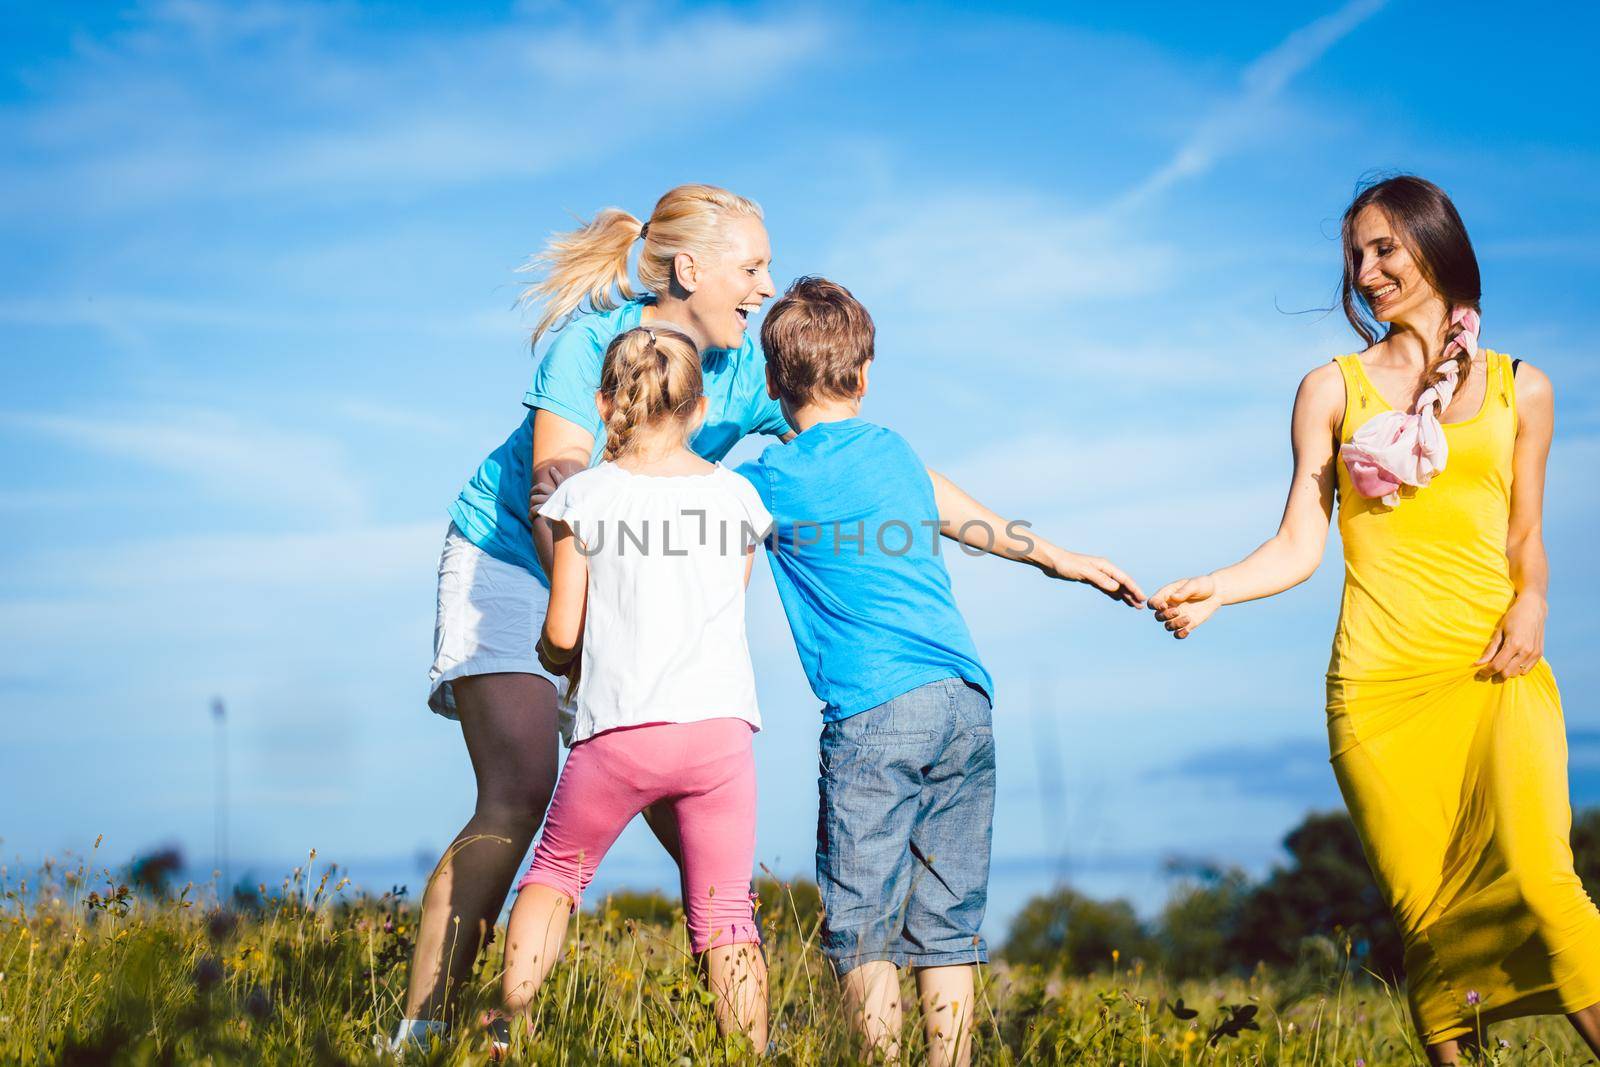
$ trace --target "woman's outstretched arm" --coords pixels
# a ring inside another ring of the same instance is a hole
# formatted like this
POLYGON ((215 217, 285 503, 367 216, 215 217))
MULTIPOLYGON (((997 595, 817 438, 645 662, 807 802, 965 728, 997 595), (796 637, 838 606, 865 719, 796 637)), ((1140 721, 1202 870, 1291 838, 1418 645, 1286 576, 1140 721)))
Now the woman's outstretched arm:
POLYGON ((1167 584, 1149 600, 1160 621, 1180 639, 1188 636, 1222 606, 1272 596, 1307 580, 1321 562, 1336 494, 1336 444, 1346 402, 1342 374, 1333 362, 1309 372, 1297 391, 1291 431, 1295 470, 1278 532, 1242 561, 1212 573, 1167 584))
POLYGON ((1547 616, 1548 564, 1542 533, 1542 512, 1547 461, 1553 435, 1554 417, 1553 389, 1547 376, 1526 362, 1516 372, 1518 426, 1513 455, 1513 484, 1506 550, 1516 596, 1478 661, 1481 677, 1505 679, 1527 674, 1539 661, 1543 653, 1545 621, 1547 616))

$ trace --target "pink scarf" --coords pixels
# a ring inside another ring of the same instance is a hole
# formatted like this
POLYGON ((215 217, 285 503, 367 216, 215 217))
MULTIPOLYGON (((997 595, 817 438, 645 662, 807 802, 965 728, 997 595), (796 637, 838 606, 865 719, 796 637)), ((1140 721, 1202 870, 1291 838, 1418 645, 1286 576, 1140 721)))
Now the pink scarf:
POLYGON ((1448 444, 1438 414, 1447 408, 1457 388, 1460 365, 1453 357, 1455 348, 1465 351, 1469 363, 1477 353, 1480 316, 1472 308, 1456 308, 1450 322, 1462 330, 1445 348, 1441 379, 1422 391, 1410 413, 1389 410, 1367 421, 1340 452, 1357 491, 1367 498, 1380 498, 1389 508, 1399 505, 1401 485, 1424 487, 1444 468, 1448 457, 1448 444))

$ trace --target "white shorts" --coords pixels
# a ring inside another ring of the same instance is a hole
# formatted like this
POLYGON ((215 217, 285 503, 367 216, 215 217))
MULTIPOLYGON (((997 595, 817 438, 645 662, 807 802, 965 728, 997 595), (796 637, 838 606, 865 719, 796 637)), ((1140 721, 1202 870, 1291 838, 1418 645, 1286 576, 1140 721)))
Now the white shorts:
POLYGON ((468 540, 452 522, 445 538, 439 569, 434 661, 430 670, 429 708, 450 719, 458 718, 451 681, 457 678, 492 673, 525 673, 548 679, 562 693, 566 683, 545 671, 538 662, 536 647, 547 611, 548 591, 527 569, 493 558, 468 540))

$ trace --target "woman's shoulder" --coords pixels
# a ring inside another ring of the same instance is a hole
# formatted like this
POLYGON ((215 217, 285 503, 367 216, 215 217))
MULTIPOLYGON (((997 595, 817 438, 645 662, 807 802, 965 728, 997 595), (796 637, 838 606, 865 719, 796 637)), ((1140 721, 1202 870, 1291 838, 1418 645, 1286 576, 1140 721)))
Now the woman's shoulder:
POLYGON ((1485 350, 1499 357, 1510 369, 1516 399, 1521 404, 1549 404, 1553 395, 1553 382, 1547 374, 1529 361, 1516 358, 1508 354, 1485 350))
POLYGON ((1314 367, 1303 376, 1297 390, 1295 401, 1296 421, 1303 416, 1315 419, 1318 424, 1326 423, 1331 427, 1337 426, 1343 419, 1346 405, 1348 376, 1359 372, 1359 368, 1350 365, 1360 358, 1355 354, 1343 354, 1314 367))
POLYGON ((583 353, 597 358, 603 355, 605 348, 615 336, 639 322, 643 302, 636 299, 623 302, 615 307, 607 309, 592 309, 581 313, 569 320, 554 334, 546 353, 546 360, 558 354, 583 353))
POLYGON ((1360 354, 1351 353, 1338 355, 1318 364, 1305 373, 1300 382, 1299 391, 1301 396, 1343 395, 1344 382, 1348 374, 1360 368, 1351 365, 1359 362, 1360 354))

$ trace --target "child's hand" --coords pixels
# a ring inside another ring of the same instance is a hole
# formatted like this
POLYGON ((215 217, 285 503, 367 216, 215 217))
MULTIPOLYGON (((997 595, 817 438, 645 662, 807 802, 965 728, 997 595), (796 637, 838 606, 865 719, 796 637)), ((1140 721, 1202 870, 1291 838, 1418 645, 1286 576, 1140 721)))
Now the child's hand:
POLYGON ((1112 599, 1121 601, 1131 607, 1142 608, 1145 602, 1144 594, 1137 584, 1107 559, 1061 550, 1052 557, 1049 573, 1063 580, 1081 582, 1095 587, 1112 599))
POLYGON ((1207 575, 1188 578, 1163 586, 1150 600, 1149 605, 1156 613, 1156 618, 1178 639, 1185 638, 1214 614, 1222 605, 1215 579, 1207 575))
POLYGON ((552 655, 542 636, 536 644, 536 652, 540 665, 551 674, 560 677, 568 677, 575 668, 579 660, 576 649, 565 659, 557 659, 552 655))
POLYGON ((546 502, 556 489, 569 475, 557 466, 551 465, 546 467, 541 476, 536 476, 531 487, 530 493, 528 518, 530 525, 538 518, 538 509, 546 502))

